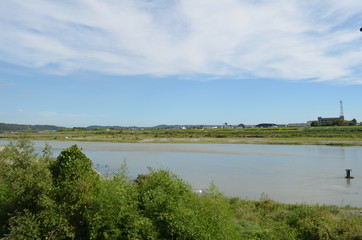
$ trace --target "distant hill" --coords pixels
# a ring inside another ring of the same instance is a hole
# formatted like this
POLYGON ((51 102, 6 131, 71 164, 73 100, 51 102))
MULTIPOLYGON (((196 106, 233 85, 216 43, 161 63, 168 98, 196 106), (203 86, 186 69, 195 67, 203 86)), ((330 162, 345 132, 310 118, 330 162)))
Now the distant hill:
MULTIPOLYGON (((201 126, 205 128, 210 128, 216 126, 221 127, 221 125, 173 125, 161 124, 163 125, 159 125, 151 127, 146 127, 130 126, 124 127, 126 126, 109 126, 93 125, 83 128, 84 129, 94 130, 97 129, 180 129, 185 127, 189 129, 194 128, 201 128, 201 126)), ((34 125, 20 124, 16 124, 0 123, 0 132, 22 131, 30 130, 37 131, 53 131, 63 129, 67 129, 64 127, 57 126, 51 125, 34 125)))
POLYGON ((40 131, 52 131, 66 128, 52 125, 32 125, 14 124, 0 123, 0 132, 17 131, 25 131, 31 129, 31 130, 40 131))
POLYGON ((130 126, 126 127, 122 126, 106 126, 94 125, 86 127, 88 129, 180 129, 184 127, 189 128, 200 128, 200 126, 202 126, 206 128, 210 128, 215 126, 219 126, 220 128, 220 125, 173 125, 161 124, 163 125, 159 125, 151 127, 146 127, 130 126))
POLYGON ((104 126, 96 125, 92 125, 85 128, 90 129, 137 129, 142 127, 131 126, 129 127, 117 126, 104 126))

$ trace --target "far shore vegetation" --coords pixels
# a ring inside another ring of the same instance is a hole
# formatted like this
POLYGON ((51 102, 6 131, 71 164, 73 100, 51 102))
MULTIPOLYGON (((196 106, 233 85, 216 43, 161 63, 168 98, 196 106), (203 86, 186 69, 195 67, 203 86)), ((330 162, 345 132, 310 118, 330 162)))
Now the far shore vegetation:
MULTIPOLYGON (((212 143, 245 144, 288 144, 303 145, 301 144, 316 145, 349 146, 362 146, 362 126, 320 126, 318 127, 283 127, 261 128, 223 128, 213 129, 205 128, 183 129, 170 129, 166 128, 154 129, 114 129, 110 128, 92 129, 83 128, 61 129, 50 131, 33 131, 29 128, 27 136, 31 139, 38 140, 85 141, 119 142, 136 143, 212 143)), ((4 131, 0 133, 0 139, 16 139, 23 135, 23 131, 17 132, 4 131)))
POLYGON ((138 175, 137 179, 131 179, 127 174, 127 166, 123 165, 118 171, 104 176, 97 173, 92 166, 91 161, 76 144, 60 152, 59 156, 53 157, 51 146, 47 144, 41 153, 35 153, 33 143, 25 138, 7 144, 0 152, 0 239, 32 240, 39 239, 57 240, 80 239, 163 239, 216 240, 251 239, 255 240, 274 239, 297 240, 301 239, 316 240, 326 240, 333 239, 353 240, 362 239, 362 209, 350 207, 298 204, 284 204, 273 201, 264 195, 257 201, 226 197, 212 184, 202 193, 193 191, 191 185, 167 169, 149 169, 148 174, 138 175))

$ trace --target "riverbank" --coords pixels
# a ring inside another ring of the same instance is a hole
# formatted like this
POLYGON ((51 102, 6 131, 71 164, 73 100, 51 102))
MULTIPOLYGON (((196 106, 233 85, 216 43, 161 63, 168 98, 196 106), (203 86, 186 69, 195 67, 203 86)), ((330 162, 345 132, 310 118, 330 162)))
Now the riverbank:
POLYGON ((241 230, 243 239, 361 239, 362 235, 362 213, 361 209, 344 208, 333 206, 298 204, 282 204, 264 197, 257 201, 240 200, 236 198, 231 198, 230 202, 241 230))
MULTIPOLYGON (((91 168, 90 159, 75 146, 62 150, 56 160, 51 160, 46 156, 33 154, 33 145, 29 143, 11 147, 16 148, 23 148, 24 151, 10 151, 5 156, 0 154, 0 179, 2 179, 0 186, 0 200, 0 237, 10 234, 20 239, 26 238, 31 230, 32 236, 40 233, 44 236, 54 237, 54 229, 69 229, 73 232, 57 232, 57 238, 64 238, 78 234, 93 234, 118 238, 130 238, 136 234, 141 234, 138 239, 144 239, 152 234, 155 239, 169 239, 177 233, 183 239, 312 239, 362 239, 362 209, 339 205, 333 206, 306 204, 287 204, 271 200, 266 194, 262 194, 259 200, 250 200, 246 198, 228 197, 218 191, 216 186, 212 184, 200 195, 194 192, 190 184, 169 170, 149 168, 149 172, 140 174, 136 178, 128 176, 129 169, 124 165, 115 175, 100 176, 91 168), (86 202, 88 206, 97 206, 83 209, 83 205, 72 202, 65 198, 59 200, 53 197, 66 195, 76 197, 77 202, 86 202), (66 220, 74 217, 74 212, 83 218, 91 228, 66 220), (60 176, 63 188, 55 187, 60 176), (26 162, 28 164, 9 164, 9 158, 15 163, 26 162), (30 207, 47 204, 48 208, 30 207), (25 231, 16 231, 20 225, 25 231), (62 177, 64 172, 72 177, 62 177), (18 204, 18 199, 24 199, 22 204, 18 204), (83 179, 87 179, 88 184, 84 185, 83 179), (68 171, 54 171, 61 168, 68 171), (11 225, 7 224, 11 215, 11 225), (22 157, 17 157, 20 152, 22 157), (84 191, 85 185, 88 191, 84 191)), ((298 191, 302 190, 304 186, 296 186, 298 191)), ((293 161, 293 168, 299 166, 293 161)), ((102 153, 102 158, 109 158, 102 153)), ((206 161, 211 164, 209 157, 206 161)))
MULTIPOLYGON (((95 142, 107 142, 130 143, 166 143, 205 144, 254 144, 277 145, 315 145, 338 146, 362 146, 362 141, 342 140, 326 140, 304 139, 274 139, 272 138, 268 139, 238 138, 226 138, 222 139, 216 138, 147 138, 134 140, 134 139, 112 139, 100 137, 63 137, 54 137, 52 138, 40 136, 35 136, 33 135, 29 137, 32 140, 55 141, 72 141, 95 142)), ((7 140, 15 140, 19 138, 12 136, 3 136, 5 137, 0 137, 0 139, 7 140)), ((1 145, 0 148, 1 151, 1 145)))
MULTIPOLYGON (((293 145, 315 145, 350 146, 362 146, 362 126, 352 126, 350 127, 333 127, 277 128, 223 129, 127 129, 100 129, 94 130, 82 129, 65 129, 56 131, 40 132, 27 132, 26 135, 29 139, 37 140, 80 141, 109 142, 138 143, 197 143, 240 144, 270 144, 293 145)), ((24 133, 18 133, 0 133, 0 139, 16 139, 20 137, 24 137, 24 133)))

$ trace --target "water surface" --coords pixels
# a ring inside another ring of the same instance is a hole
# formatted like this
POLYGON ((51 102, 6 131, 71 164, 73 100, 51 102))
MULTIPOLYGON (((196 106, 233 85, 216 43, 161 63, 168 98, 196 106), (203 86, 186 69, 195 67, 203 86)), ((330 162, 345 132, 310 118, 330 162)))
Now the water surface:
MULTIPOLYGON (((169 169, 191 184, 196 189, 207 188, 211 182, 215 183, 226 196, 235 196, 245 199, 258 200, 262 194, 266 194, 272 199, 286 203, 310 203, 329 204, 341 206, 350 205, 362 208, 362 147, 294 145, 210 144, 171 144, 137 143, 74 142, 50 141, 55 157, 63 149, 72 145, 76 144, 82 148, 84 153, 93 161, 94 165, 107 165, 109 168, 99 168, 103 171, 117 171, 124 160, 128 166, 129 174, 133 179, 139 174, 148 172, 147 167, 162 168, 169 169), (354 179, 348 180, 344 178, 346 168, 351 168, 354 179)), ((35 141, 35 145, 38 149, 44 147, 45 143, 41 141, 35 141)), ((0 145, 6 142, 0 141, 0 145)))

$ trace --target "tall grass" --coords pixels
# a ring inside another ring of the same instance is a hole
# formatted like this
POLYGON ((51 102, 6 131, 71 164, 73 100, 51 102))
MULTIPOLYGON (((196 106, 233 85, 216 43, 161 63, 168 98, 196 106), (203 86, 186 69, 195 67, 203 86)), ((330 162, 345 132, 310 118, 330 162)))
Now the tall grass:
POLYGON ((318 205, 294 204, 282 204, 264 197, 257 201, 241 200, 237 198, 230 199, 231 205, 234 209, 238 225, 243 239, 312 239, 362 239, 362 217, 357 210, 352 215, 350 210, 333 206, 318 205))

